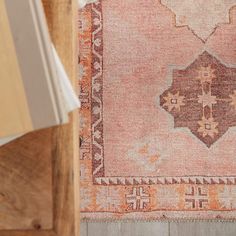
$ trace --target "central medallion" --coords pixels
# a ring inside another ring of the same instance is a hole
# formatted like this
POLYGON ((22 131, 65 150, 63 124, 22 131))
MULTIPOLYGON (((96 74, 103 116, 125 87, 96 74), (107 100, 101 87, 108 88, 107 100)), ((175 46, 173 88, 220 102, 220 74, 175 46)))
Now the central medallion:
POLYGON ((230 9, 236 6, 236 0, 227 0, 229 1, 221 0, 178 0, 161 0, 161 4, 169 9, 174 13, 176 26, 181 27, 186 26, 200 39, 205 42, 206 42, 209 37, 213 34, 217 27, 221 24, 228 24, 231 22, 230 15, 230 9))
POLYGON ((193 63, 183 70, 173 70, 172 79, 173 79, 171 87, 164 92, 160 97, 160 105, 174 117, 174 121, 175 127, 188 127, 194 135, 209 147, 221 137, 225 134, 229 127, 236 126, 236 68, 231 68, 226 66, 207 52, 203 52, 193 63))

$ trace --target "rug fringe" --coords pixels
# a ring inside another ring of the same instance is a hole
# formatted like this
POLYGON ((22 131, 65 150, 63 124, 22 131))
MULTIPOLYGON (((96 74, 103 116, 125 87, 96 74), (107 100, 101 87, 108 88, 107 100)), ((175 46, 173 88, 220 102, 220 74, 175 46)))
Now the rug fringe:
POLYGON ((91 223, 123 223, 146 222, 173 223, 192 223, 190 222, 197 223, 201 223, 205 222, 210 223, 236 223, 236 219, 195 219, 187 218, 169 219, 87 219, 81 218, 80 222, 91 223))

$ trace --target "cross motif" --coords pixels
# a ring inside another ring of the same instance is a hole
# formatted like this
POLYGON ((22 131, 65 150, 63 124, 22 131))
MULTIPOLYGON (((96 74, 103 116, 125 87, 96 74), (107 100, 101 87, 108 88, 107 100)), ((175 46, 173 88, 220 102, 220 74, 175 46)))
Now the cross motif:
POLYGON ((209 148, 226 133, 229 128, 236 126, 236 68, 229 67, 206 51, 199 55, 194 62, 184 69, 174 69, 172 73, 172 85, 160 95, 160 105, 169 113, 174 117, 174 127, 188 127, 193 134, 209 148))
POLYGON ((193 187, 193 185, 190 189, 190 192, 185 193, 185 200, 186 204, 191 206, 192 209, 203 209, 206 203, 207 205, 208 201, 208 194, 200 187, 193 187))
POLYGON ((149 202, 150 202, 150 195, 145 191, 143 187, 134 187, 132 190, 132 192, 130 194, 126 195, 126 203, 128 204, 128 208, 134 210, 144 210, 149 202))

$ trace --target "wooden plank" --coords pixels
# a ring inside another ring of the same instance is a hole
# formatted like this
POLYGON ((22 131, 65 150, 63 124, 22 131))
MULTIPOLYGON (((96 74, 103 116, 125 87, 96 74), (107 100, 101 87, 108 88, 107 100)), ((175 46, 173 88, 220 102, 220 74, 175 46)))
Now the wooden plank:
POLYGON ((114 223, 111 222, 107 223, 88 223, 88 236, 108 236, 108 235, 116 236, 127 235, 125 234, 121 234, 123 233, 121 227, 122 223, 120 222, 114 223))
POLYGON ((88 236, 111 236, 109 235, 116 236, 167 236, 169 235, 168 227, 168 223, 163 222, 128 222, 126 223, 119 222, 115 223, 88 223, 88 236))
POLYGON ((236 234, 236 224, 234 223, 228 222, 230 223, 224 222, 225 223, 217 222, 219 223, 213 222, 188 222, 184 223, 170 223, 170 236, 235 236, 236 234))
POLYGON ((37 228, 46 229, 53 229, 53 215, 52 190, 52 166, 50 157, 51 155, 51 147, 52 141, 51 137, 52 133, 51 130, 42 130, 29 135, 26 135, 12 143, 4 146, 0 149, 0 230, 33 229, 37 228))
MULTIPOLYGON (((58 236, 70 236, 79 235, 79 179, 78 134, 78 111, 71 113, 69 124, 54 130, 54 137, 55 147, 53 155, 54 171, 54 176, 53 180, 54 188, 54 229, 58 236)), ((76 70, 77 66, 77 9, 77 0, 43 0, 49 27, 52 39, 69 77, 70 77, 75 88, 77 78, 76 70)))
POLYGON ((7 230, 2 230, 4 231, 0 231, 0 235, 3 236, 57 236, 55 232, 51 230, 46 230, 42 231, 40 229, 39 231, 31 230, 24 231, 18 230, 14 231, 16 230, 11 231, 7 230))
POLYGON ((80 236, 88 236, 88 223, 86 222, 81 222, 80 225, 80 236))
POLYGON ((166 222, 135 222, 131 223, 123 223, 122 226, 123 235, 130 236, 168 236, 168 223, 166 222))
MULTIPOLYGON (((52 180, 53 191, 51 191, 54 196, 48 196, 48 200, 53 197, 53 226, 51 230, 44 230, 45 226, 42 224, 43 216, 41 220, 41 224, 36 221, 29 221, 35 230, 27 230, 19 228, 16 230, 0 230, 0 236, 75 236, 79 235, 79 208, 78 204, 79 196, 78 190, 79 183, 78 142, 78 126, 77 111, 70 116, 70 123, 61 127, 46 130, 45 133, 40 131, 32 133, 27 136, 29 140, 22 141, 16 141, 0 149, 0 159, 2 154, 7 162, 3 167, 7 168, 13 172, 20 172, 24 176, 25 184, 27 184, 26 178, 30 179, 33 175, 35 169, 41 169, 42 178, 47 178, 47 182, 52 180), (47 169, 49 167, 40 163, 44 158, 48 163, 52 163, 52 176, 43 176, 44 171, 43 168, 47 169), (21 147, 20 142, 31 145, 28 148, 21 147), (27 156, 29 160, 23 159, 20 155, 27 156), (36 148, 42 142, 40 149, 36 148), (41 154, 39 159, 38 151, 41 154), (46 154, 44 150, 49 150, 46 154), (32 138, 32 142, 28 141, 32 138)), ((77 52, 76 48, 77 8, 77 0, 43 0, 46 11, 52 38, 65 66, 66 70, 74 85, 76 82, 76 59, 77 52)), ((27 205, 27 195, 30 191, 31 184, 26 189, 26 193, 22 188, 22 193, 18 192, 15 199, 21 200, 20 195, 25 195, 24 201, 27 205)), ((12 175, 8 174, 10 188, 14 189, 17 184, 17 179, 15 179, 14 186, 11 180, 12 175)), ((40 191, 48 191, 43 189, 39 189, 36 195, 40 195, 40 191)), ((51 208, 46 209, 46 203, 44 208, 50 212, 51 208)), ((41 201, 33 201, 37 205, 41 201)), ((50 223, 46 217, 43 219, 50 223)), ((4 163, 0 160, 0 166, 4 163)), ((38 216, 37 211, 34 216, 38 216)), ((5 195, 0 197, 2 199, 5 195)))

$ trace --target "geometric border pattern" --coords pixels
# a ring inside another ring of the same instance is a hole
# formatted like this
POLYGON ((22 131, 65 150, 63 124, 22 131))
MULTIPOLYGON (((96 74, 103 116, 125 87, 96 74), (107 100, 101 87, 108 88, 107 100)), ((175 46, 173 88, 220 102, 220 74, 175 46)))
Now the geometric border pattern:
POLYGON ((102 5, 100 0, 96 3, 92 4, 92 50, 92 55, 93 59, 92 64, 92 98, 91 102, 92 118, 92 151, 93 181, 95 185, 141 185, 174 184, 215 184, 236 185, 236 176, 199 176, 155 177, 105 177, 104 160, 103 130, 103 113, 102 115, 103 107, 103 61, 103 40, 102 33, 103 35, 102 16, 102 5))
POLYGON ((103 45, 102 28, 103 30, 102 23, 102 5, 100 1, 92 5, 92 17, 93 21, 92 28, 92 105, 91 110, 92 118, 91 116, 92 124, 92 154, 93 178, 104 176, 104 156, 103 133, 103 89, 102 91, 103 85, 103 45))
POLYGON ((94 183, 100 185, 151 185, 156 184, 154 185, 162 184, 160 185, 179 184, 205 184, 209 185, 217 184, 232 185, 236 185, 236 177, 225 177, 209 176, 205 177, 199 176, 184 177, 180 176, 181 177, 97 177, 94 179, 94 183))

